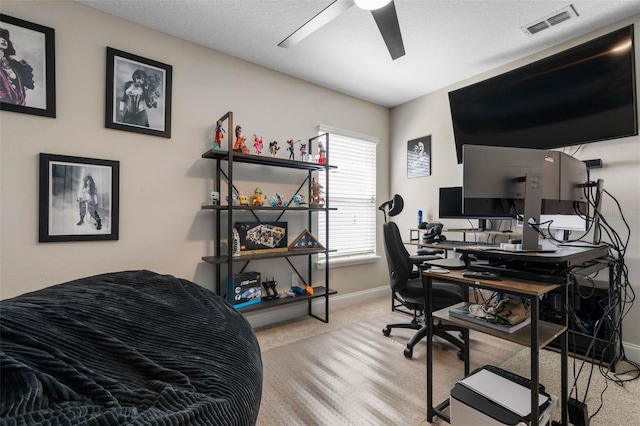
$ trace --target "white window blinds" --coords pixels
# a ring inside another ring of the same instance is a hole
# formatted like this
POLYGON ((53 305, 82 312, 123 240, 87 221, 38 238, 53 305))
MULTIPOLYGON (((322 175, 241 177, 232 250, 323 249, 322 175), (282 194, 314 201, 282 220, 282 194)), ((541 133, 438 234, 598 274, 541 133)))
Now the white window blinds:
MULTIPOLYGON (((375 202, 376 190, 376 150, 377 138, 320 125, 319 134, 329 133, 328 156, 329 164, 338 168, 330 170, 329 187, 326 196, 329 201, 329 207, 338 209, 329 211, 329 239, 330 259, 366 256, 375 255, 376 228, 375 216, 376 212, 375 202)), ((326 246, 325 235, 325 212, 320 212, 319 217, 319 225, 318 234, 322 243, 326 246)), ((320 182, 324 182, 323 171, 319 177, 320 182)))

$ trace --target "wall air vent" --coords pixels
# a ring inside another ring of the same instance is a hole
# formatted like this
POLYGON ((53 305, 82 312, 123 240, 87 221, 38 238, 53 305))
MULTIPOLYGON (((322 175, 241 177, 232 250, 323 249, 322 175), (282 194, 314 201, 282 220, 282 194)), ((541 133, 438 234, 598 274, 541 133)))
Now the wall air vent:
POLYGON ((548 28, 578 17, 579 15, 573 5, 570 5, 545 17, 520 28, 525 34, 530 36, 538 33, 548 28))

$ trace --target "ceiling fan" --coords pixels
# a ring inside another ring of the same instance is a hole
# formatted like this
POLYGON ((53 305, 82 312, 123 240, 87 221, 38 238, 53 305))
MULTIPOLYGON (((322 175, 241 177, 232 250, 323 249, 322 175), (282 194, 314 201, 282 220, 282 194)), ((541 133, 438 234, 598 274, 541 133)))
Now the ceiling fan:
POLYGON ((363 9, 370 10, 383 38, 393 60, 405 55, 404 47, 397 16, 395 5, 393 0, 334 0, 333 2, 278 44, 278 46, 287 48, 292 46, 323 26, 353 6, 354 4, 363 9))

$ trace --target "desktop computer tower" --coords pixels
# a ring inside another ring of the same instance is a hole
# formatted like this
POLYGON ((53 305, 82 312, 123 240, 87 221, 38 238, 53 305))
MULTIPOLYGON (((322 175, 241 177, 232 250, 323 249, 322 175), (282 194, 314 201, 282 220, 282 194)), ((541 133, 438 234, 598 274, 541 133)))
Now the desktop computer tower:
MULTIPOLYGON (((570 287, 568 298, 568 352, 597 362, 601 360, 607 364, 617 359, 619 339, 616 334, 620 328, 615 325, 619 319, 618 306, 615 301, 616 294, 610 294, 607 288, 588 286, 570 287)), ((540 320, 561 324, 561 289, 557 290, 547 293, 540 302, 540 320)), ((561 345, 559 339, 555 339, 549 346, 559 349, 561 345)))

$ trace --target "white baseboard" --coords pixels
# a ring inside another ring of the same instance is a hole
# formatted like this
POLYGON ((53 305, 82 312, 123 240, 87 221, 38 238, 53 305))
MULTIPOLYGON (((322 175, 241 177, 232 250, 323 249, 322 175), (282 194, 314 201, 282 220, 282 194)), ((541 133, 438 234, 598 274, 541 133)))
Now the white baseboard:
POLYGON ((623 342, 623 346, 625 355, 627 359, 636 363, 636 364, 640 364, 640 345, 637 345, 623 342))
MULTIPOLYGON (((249 322, 253 328, 261 327, 306 316, 308 315, 307 308, 307 303, 298 303, 287 306, 277 307, 252 313, 248 313, 244 316, 249 322)), ((345 294, 344 295, 338 294, 330 297, 329 307, 330 311, 356 304, 372 299, 388 295, 390 297, 390 286, 382 286, 376 288, 345 294)), ((319 298, 311 303, 314 313, 321 317, 324 317, 324 298, 319 298)))

